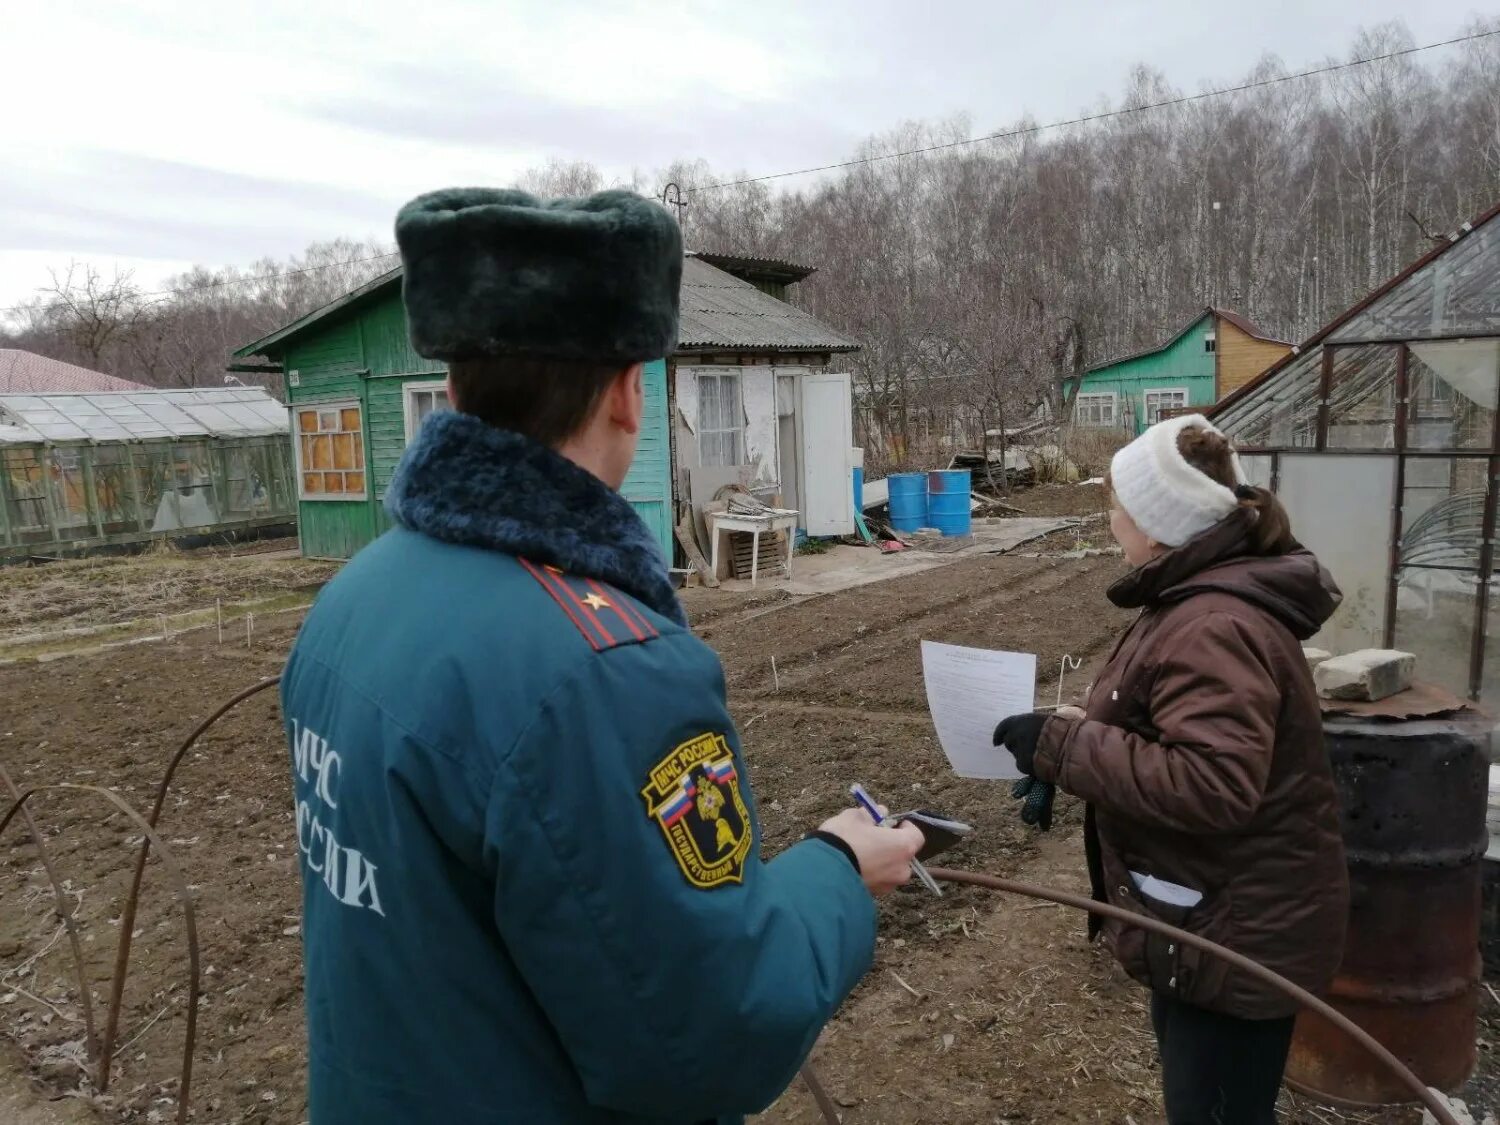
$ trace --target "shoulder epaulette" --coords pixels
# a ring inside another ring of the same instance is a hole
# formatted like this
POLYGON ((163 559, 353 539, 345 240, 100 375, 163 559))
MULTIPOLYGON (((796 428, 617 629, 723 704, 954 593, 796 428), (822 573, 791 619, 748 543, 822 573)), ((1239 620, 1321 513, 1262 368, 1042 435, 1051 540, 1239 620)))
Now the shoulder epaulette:
POLYGON ((652 640, 660 634, 629 597, 593 579, 571 576, 553 567, 539 565, 521 558, 521 564, 553 599, 596 652, 652 640))

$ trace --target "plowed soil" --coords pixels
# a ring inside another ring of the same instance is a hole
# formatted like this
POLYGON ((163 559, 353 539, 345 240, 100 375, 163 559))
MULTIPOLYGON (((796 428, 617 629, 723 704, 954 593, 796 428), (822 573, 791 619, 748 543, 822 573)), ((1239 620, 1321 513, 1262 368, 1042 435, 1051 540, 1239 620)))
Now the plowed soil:
MULTIPOLYGON (((847 804, 847 785, 858 780, 891 806, 939 808, 976 824, 976 834, 947 863, 1077 889, 1083 886, 1078 807, 1063 799, 1056 829, 1045 837, 1019 825, 1006 786, 958 779, 948 770, 927 718, 917 648, 923 638, 1038 653, 1041 702, 1055 702, 1058 665, 1065 653, 1084 661, 1064 682, 1063 701, 1076 700, 1129 616, 1109 606, 1102 593, 1122 567, 1120 560, 988 557, 804 602, 693 591, 687 599, 699 630, 721 654, 772 852, 847 804)), ((1159 1110, 1143 998, 1084 937, 1083 919, 1057 908, 952 887, 941 899, 910 889, 885 899, 876 968, 830 1026, 814 1058, 847 1123, 1130 1122, 1146 1125, 1159 1110)), ((162 822, 163 835, 191 890, 205 973, 192 1090, 195 1121, 295 1125, 306 1120, 296 845, 284 749, 274 689, 251 699, 212 730, 184 760, 162 822)), ((213 629, 93 654, 0 667, 0 761, 21 788, 64 783, 105 786, 145 811, 175 745, 228 696, 279 670, 300 616, 288 612, 221 646, 213 629)), ((182 914, 160 858, 148 870, 112 1083, 102 1095, 88 1070, 82 1006, 48 884, 20 823, 0 838, 0 1027, 45 1095, 78 1098, 107 1122, 173 1121, 186 1022, 187 963, 182 914)), ((95 1020, 101 1023, 138 828, 94 794, 76 789, 39 793, 32 806, 79 917, 95 1020)), ((760 1120, 769 1123, 818 1122, 813 1100, 797 1085, 760 1120)), ((1295 1120, 1339 1120, 1296 1112, 1295 1120)))

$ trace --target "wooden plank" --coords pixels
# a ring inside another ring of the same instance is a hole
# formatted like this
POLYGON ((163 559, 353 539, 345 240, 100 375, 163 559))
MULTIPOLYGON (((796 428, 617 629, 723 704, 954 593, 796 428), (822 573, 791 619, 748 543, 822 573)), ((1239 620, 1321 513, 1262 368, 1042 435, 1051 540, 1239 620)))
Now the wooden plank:
MULTIPOLYGON (((784 531, 764 532, 759 536, 759 562, 756 568, 758 578, 769 574, 788 575, 787 544, 784 531)), ((729 532, 732 574, 738 579, 749 580, 751 575, 755 538, 751 532, 729 532)))
POLYGON ((699 548, 694 536, 690 519, 685 517, 676 527, 675 532, 676 538, 693 567, 699 574, 706 586, 716 588, 720 586, 720 582, 699 548))

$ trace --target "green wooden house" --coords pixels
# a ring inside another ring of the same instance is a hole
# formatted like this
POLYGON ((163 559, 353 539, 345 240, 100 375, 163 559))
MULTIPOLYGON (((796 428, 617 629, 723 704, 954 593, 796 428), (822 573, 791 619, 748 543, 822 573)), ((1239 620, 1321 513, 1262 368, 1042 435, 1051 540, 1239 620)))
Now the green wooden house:
POLYGON ((1166 415, 1188 409, 1208 409, 1225 396, 1240 388, 1291 351, 1291 344, 1269 336, 1246 319, 1227 310, 1207 306, 1162 346, 1092 367, 1085 374, 1076 393, 1073 416, 1075 424, 1095 428, 1117 428, 1135 436, 1166 415))
MULTIPOLYGON (((802 402, 801 375, 811 375, 836 353, 856 350, 856 345, 781 299, 787 288, 812 270, 751 259, 720 259, 690 254, 684 270, 681 341, 676 353, 645 365, 646 415, 635 460, 622 491, 655 533, 670 559, 678 517, 679 467, 716 464, 773 465, 755 478, 779 486, 774 467, 792 456, 776 446, 778 420, 791 412, 777 409, 778 375, 795 383, 782 398, 802 402), (671 420, 680 392, 692 401, 683 437, 674 443, 671 420), (764 371, 768 394, 761 396, 751 371, 764 371), (695 392, 700 385, 708 389, 701 410, 695 392)), ((257 357, 283 375, 290 412, 302 550, 309 557, 348 558, 388 527, 382 499, 402 452, 427 414, 447 407, 444 364, 418 356, 409 344, 398 268, 234 353, 241 360, 257 357)), ((847 497, 847 471, 837 487, 827 487, 811 458, 791 459, 803 488, 847 497)), ((822 430, 809 426, 806 441, 820 442, 822 430)))

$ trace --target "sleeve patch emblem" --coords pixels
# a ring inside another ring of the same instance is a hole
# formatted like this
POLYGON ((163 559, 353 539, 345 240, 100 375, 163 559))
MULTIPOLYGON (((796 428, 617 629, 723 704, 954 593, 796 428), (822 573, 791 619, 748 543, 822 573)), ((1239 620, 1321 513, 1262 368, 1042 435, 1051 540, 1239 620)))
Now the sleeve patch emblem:
POLYGON ((651 770, 649 782, 641 792, 649 816, 658 824, 675 861, 690 884, 703 890, 742 882, 744 864, 753 842, 749 812, 742 797, 733 753, 723 735, 706 733, 680 745, 651 770))

